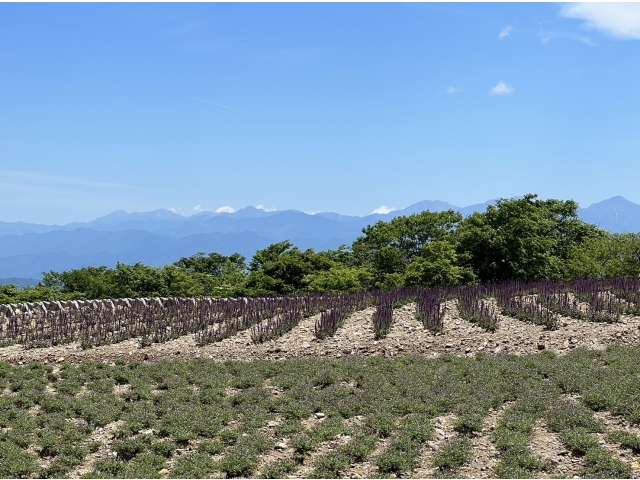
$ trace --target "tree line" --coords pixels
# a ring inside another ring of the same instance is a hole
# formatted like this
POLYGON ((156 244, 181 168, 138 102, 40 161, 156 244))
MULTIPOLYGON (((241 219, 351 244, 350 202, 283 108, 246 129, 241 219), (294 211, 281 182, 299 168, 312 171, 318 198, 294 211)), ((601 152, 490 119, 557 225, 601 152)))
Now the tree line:
POLYGON ((511 281, 566 280, 581 278, 609 278, 619 276, 640 276, 640 233, 614 234, 578 219, 578 205, 575 201, 541 200, 533 193, 518 199, 502 199, 482 212, 463 218, 461 214, 452 210, 440 212, 427 211, 414 215, 397 217, 388 222, 380 221, 363 229, 362 234, 350 245, 327 251, 301 250, 289 241, 278 242, 256 252, 249 262, 240 254, 199 253, 160 268, 141 264, 129 265, 118 263, 115 268, 89 267, 62 272, 46 272, 38 286, 21 289, 14 285, 0 287, 0 303, 10 303, 47 300, 169 296, 189 297, 200 296, 222 297, 302 294, 316 292, 382 289, 404 286, 449 286, 511 281))

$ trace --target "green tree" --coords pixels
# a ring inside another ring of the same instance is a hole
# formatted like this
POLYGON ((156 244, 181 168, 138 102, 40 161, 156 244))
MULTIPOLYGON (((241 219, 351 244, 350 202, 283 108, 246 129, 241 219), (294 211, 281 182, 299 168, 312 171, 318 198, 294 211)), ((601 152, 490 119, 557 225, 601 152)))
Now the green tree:
POLYGON ((404 275, 409 265, 421 255, 424 247, 435 241, 454 242, 456 228, 462 219, 462 214, 450 210, 443 212, 433 212, 427 211, 413 215, 396 217, 389 222, 380 221, 363 229, 363 236, 359 237, 352 245, 353 255, 358 265, 368 267, 372 269, 376 286, 380 287, 401 285, 405 281, 404 275))
POLYGON ((370 289, 373 285, 373 274, 370 269, 363 267, 336 267, 331 269, 318 272, 307 276, 304 280, 307 285, 307 290, 313 292, 326 292, 330 291, 337 292, 355 292, 370 289))
POLYGON ((640 233, 612 234, 604 231, 602 234, 591 238, 572 249, 566 267, 566 279, 587 278, 610 278, 618 276, 629 276, 640 277, 640 233))
POLYGON ((246 263, 246 258, 240 254, 236 253, 230 256, 226 256, 216 253, 209 253, 208 255, 201 252, 189 257, 183 257, 172 265, 182 268, 192 272, 211 275, 217 277, 221 277, 231 272, 243 271, 247 268, 246 263))
POLYGON ((302 252, 288 240, 277 243, 257 252, 249 264, 249 277, 246 284, 249 292, 256 295, 267 294, 285 295, 301 291, 306 287, 305 278, 314 273, 329 270, 337 265, 325 252, 316 253, 312 248, 302 252))
MULTIPOLYGON (((172 265, 167 265, 161 268, 148 266, 139 263, 132 265, 118 263, 115 269, 104 267, 90 267, 62 272, 51 272, 44 274, 41 288, 43 292, 36 292, 42 296, 46 291, 58 298, 86 298, 90 299, 107 298, 171 296, 192 297, 209 296, 218 297, 243 295, 246 277, 241 268, 238 262, 229 262, 223 266, 220 274, 214 275, 172 265)), ((33 296, 35 292, 28 292, 33 296)))
POLYGON ((434 212, 426 211, 408 216, 395 217, 389 222, 380 221, 373 225, 365 227, 362 231, 364 235, 355 240, 352 247, 354 254, 363 261, 367 261, 380 249, 384 247, 392 247, 400 252, 404 263, 408 265, 414 257, 420 255, 423 246, 438 240, 451 240, 459 223, 462 219, 462 215, 452 210, 440 212, 434 212))
POLYGON ((200 252, 190 257, 184 257, 172 265, 197 275, 191 275, 192 279, 197 283, 199 291, 203 291, 202 295, 220 297, 239 296, 244 295, 245 284, 248 279, 246 258, 238 253, 226 256, 214 252, 207 255, 200 252), (204 275, 213 278, 205 278, 204 275))
POLYGON ((63 294, 59 289, 49 288, 42 285, 38 285, 34 287, 26 287, 21 289, 17 285, 11 284, 0 286, 0 304, 4 304, 30 302, 51 301, 60 300, 66 300, 71 298, 71 296, 67 294, 63 294))
POLYGON ((328 259, 343 267, 355 267, 358 265, 358 261, 350 245, 343 244, 339 246, 337 250, 332 250, 330 249, 323 253, 328 259))
POLYGON ((470 284, 476 279, 471 268, 467 267, 461 266, 455 248, 451 243, 443 241, 435 241, 423 247, 421 255, 415 258, 413 262, 408 266, 405 276, 405 286, 412 286, 433 287, 437 286, 453 286, 470 284))
POLYGON ((53 271, 46 273, 43 272, 43 279, 41 284, 45 287, 60 291, 63 293, 74 294, 91 299, 104 298, 112 297, 116 295, 116 282, 114 270, 102 265, 101 267, 87 267, 80 269, 75 269, 61 273, 53 271))
POLYGON ((549 200, 543 201, 537 199, 537 195, 529 194, 520 199, 500 199, 495 206, 489 206, 484 213, 476 213, 468 217, 460 223, 457 233, 457 243, 458 253, 466 256, 467 266, 471 267, 481 282, 491 282, 512 280, 533 281, 540 279, 558 279, 562 277, 566 262, 573 248, 582 244, 590 238, 600 235, 601 231, 596 227, 579 220, 577 213, 578 204, 573 201, 549 200))
POLYGON ((133 265, 128 265, 118 262, 114 273, 115 285, 115 296, 120 297, 150 297, 161 296, 163 297, 171 295, 171 287, 167 285, 165 276, 161 268, 147 266, 141 263, 137 263, 133 265))

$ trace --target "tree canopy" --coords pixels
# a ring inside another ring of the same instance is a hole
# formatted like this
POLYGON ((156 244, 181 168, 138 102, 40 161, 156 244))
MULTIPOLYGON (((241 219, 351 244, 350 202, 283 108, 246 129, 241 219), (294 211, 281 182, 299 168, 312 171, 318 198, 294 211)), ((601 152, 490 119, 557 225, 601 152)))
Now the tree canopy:
POLYGON ((422 254, 424 247, 435 241, 453 242, 457 226, 462 220, 462 214, 450 210, 442 212, 432 212, 428 211, 408 216, 400 216, 393 219, 389 222, 380 221, 363 229, 363 235, 354 241, 352 248, 354 257, 359 265, 370 267, 373 271, 375 285, 379 287, 390 286, 395 286, 404 282, 404 273, 409 265, 422 254))
POLYGON ((326 253, 316 253, 312 248, 302 252, 289 241, 285 241, 274 244, 262 250, 257 251, 249 265, 249 272, 246 287, 251 294, 277 294, 282 295, 291 294, 305 289, 305 277, 318 272, 327 271, 338 265, 326 253))
POLYGON ((578 204, 574 201, 548 200, 538 200, 537 195, 529 194, 520 199, 498 200, 495 206, 489 206, 485 212, 473 214, 460 223, 456 236, 456 244, 458 252, 465 255, 465 264, 473 269, 474 273, 481 282, 502 282, 512 280, 532 281, 542 279, 559 279, 565 275, 565 264, 572 250, 586 241, 602 234, 598 228, 579 220, 577 213, 578 204))

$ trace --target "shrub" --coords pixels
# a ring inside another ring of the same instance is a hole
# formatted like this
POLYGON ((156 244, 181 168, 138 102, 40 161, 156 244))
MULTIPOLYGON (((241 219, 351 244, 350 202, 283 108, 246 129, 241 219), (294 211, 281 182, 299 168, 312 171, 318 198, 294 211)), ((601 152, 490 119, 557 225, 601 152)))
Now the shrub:
POLYGON ((587 478, 632 478, 632 470, 630 466, 616 459, 612 458, 608 452, 599 446, 590 449, 585 458, 586 467, 584 474, 587 478))
POLYGON ((602 426, 593 416, 593 412, 576 403, 564 401, 562 401, 552 407, 547 413, 546 418, 548 427, 555 432, 559 432, 576 428, 580 428, 590 432, 602 432, 602 426))
POLYGON ((298 465, 295 461, 288 459, 279 459, 264 470, 260 476, 261 478, 270 479, 285 478, 285 476, 292 473, 297 469, 298 465))
POLYGON ((35 455, 25 452, 15 444, 3 441, 0 441, 0 472, 0 478, 21 478, 29 476, 37 470, 37 460, 35 455))
POLYGON ((113 450, 117 452, 118 457, 126 461, 130 460, 140 453, 146 450, 151 442, 149 437, 141 436, 142 437, 131 438, 120 441, 115 441, 113 444, 113 450))
POLYGON ((349 465, 349 459, 345 454, 336 452, 334 452, 319 458, 314 462, 314 470, 312 474, 312 478, 339 478, 339 471, 346 469, 349 465))
POLYGON ((171 456, 174 451, 176 450, 177 446, 171 439, 165 439, 152 443, 151 450, 156 454, 167 458, 171 456))
POLYGON ((577 428, 572 430, 567 430, 560 433, 560 438, 569 448, 575 455, 585 455, 590 449, 598 447, 599 445, 598 441, 585 429, 581 428, 577 428))
POLYGON ((191 453, 178 458, 175 468, 171 473, 171 478, 204 478, 212 472, 216 466, 214 461, 207 455, 199 453, 191 453))
POLYGON ((164 457, 150 453, 142 453, 126 464, 126 468, 124 474, 124 478, 161 478, 160 470, 161 470, 166 466, 166 461, 164 457))
POLYGON ((640 436, 629 432, 623 431, 614 431, 609 433, 608 438, 612 441, 620 444, 623 448, 627 448, 632 450, 636 454, 640 453, 640 436))
POLYGON ((218 469, 226 474, 228 478, 244 476, 250 476, 257 466, 257 455, 252 449, 240 447, 232 447, 230 451, 222 458, 218 465, 218 469))
POLYGON ((197 448, 197 452, 205 453, 211 455, 217 455, 223 452, 225 447, 221 441, 216 439, 217 440, 206 440, 200 443, 197 448))
POLYGON ((467 439, 459 439, 448 442, 443 448, 438 451, 433 464, 438 469, 446 471, 456 471, 471 459, 473 454, 471 446, 471 442, 467 439))

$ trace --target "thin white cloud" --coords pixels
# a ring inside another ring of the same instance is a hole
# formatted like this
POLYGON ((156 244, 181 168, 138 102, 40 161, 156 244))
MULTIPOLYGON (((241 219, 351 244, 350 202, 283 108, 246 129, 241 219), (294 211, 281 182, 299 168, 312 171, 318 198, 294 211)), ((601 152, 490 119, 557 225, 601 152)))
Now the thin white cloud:
POLYGON ((445 91, 448 94, 452 94, 460 92, 458 91, 460 90, 453 86, 448 86, 445 91))
POLYGON ((194 213, 198 213, 202 211, 203 209, 202 205, 200 204, 198 205, 196 205, 193 209, 194 213))
POLYGON ((216 211, 215 209, 215 213, 233 213, 237 210, 232 207, 227 205, 219 208, 216 211))
POLYGON ((547 44, 551 42, 551 40, 558 38, 561 39, 566 39, 582 43, 589 46, 597 46, 597 43, 587 36, 574 34, 569 32, 549 31, 541 31, 536 34, 541 38, 542 43, 547 44))
POLYGON ((192 96, 191 98, 199 101, 217 106, 223 108, 235 111, 240 111, 236 109, 228 106, 217 103, 207 100, 195 97, 192 96))
POLYGON ((509 95, 513 93, 514 92, 514 88, 508 85, 504 82, 500 81, 497 85, 492 88, 490 92, 491 95, 509 95))
POLYGON ((574 3, 565 5, 561 8, 560 15, 566 18, 571 18, 584 21, 585 28, 596 29, 610 36, 620 39, 640 39, 640 3, 633 3, 574 3))
POLYGON ((397 210, 395 207, 388 207, 383 205, 378 208, 374 209, 371 214, 387 214, 397 210))
POLYGON ((256 209, 262 210, 266 212, 273 212, 278 210, 275 208, 268 208, 261 204, 256 206, 256 209))
POLYGON ((505 26, 501 31, 498 36, 499 40, 503 40, 504 38, 508 37, 513 29, 511 26, 505 26))
POLYGON ((39 173, 19 171, 0 170, 0 177, 17 179, 30 180, 34 182, 38 182, 50 184, 63 184, 94 187, 113 188, 131 188, 131 186, 126 184, 118 183, 101 182, 91 181, 70 177, 65 177, 43 173, 39 173))

